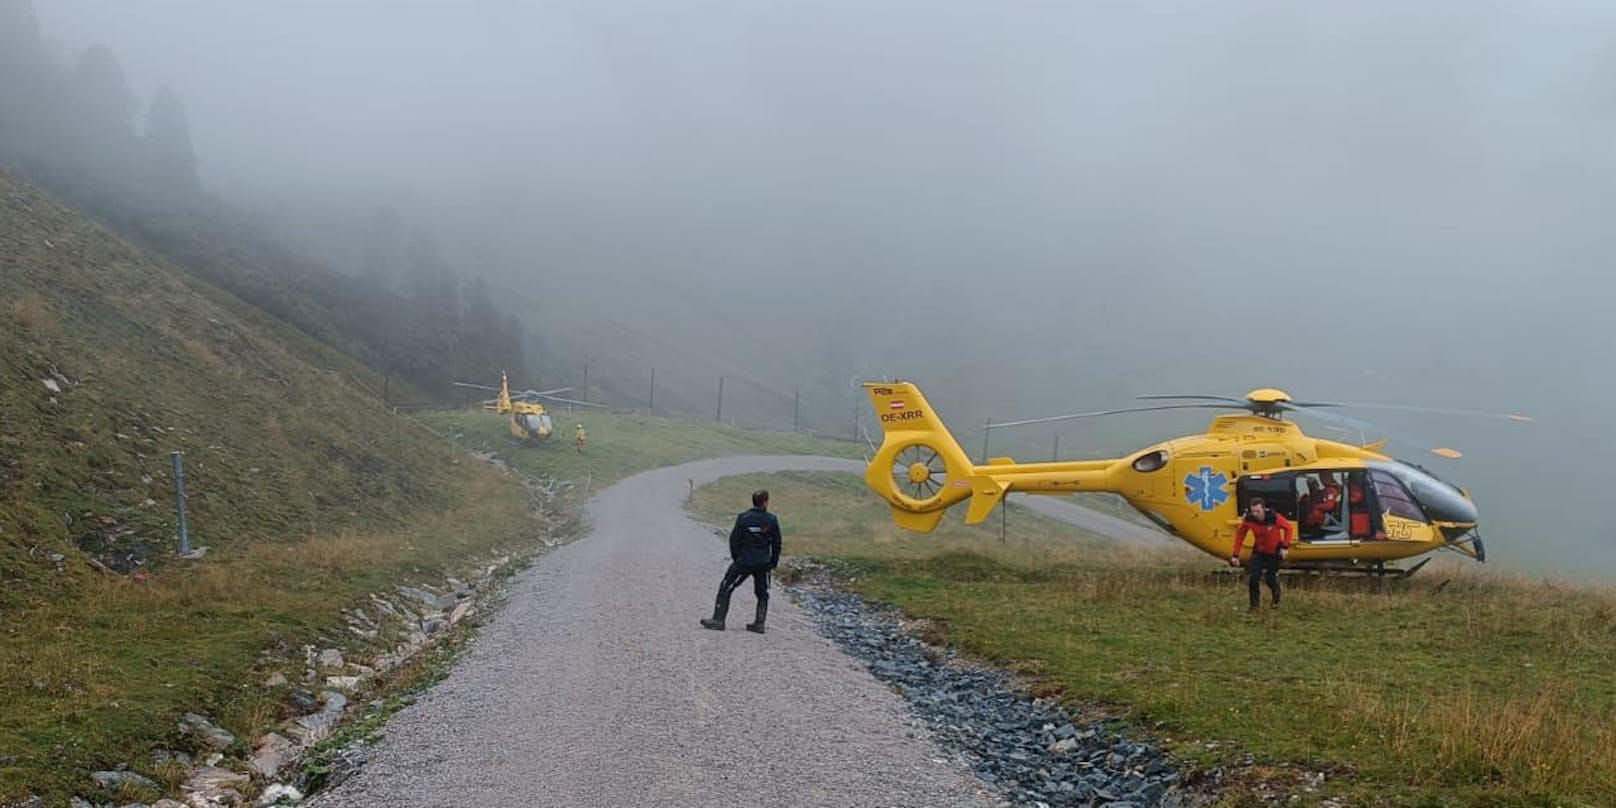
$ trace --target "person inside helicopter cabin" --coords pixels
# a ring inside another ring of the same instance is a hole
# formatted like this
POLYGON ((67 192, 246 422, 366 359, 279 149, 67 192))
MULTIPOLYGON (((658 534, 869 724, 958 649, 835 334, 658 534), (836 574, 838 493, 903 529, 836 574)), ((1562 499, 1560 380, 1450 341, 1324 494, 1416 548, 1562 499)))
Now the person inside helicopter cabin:
POLYGON ((1346 492, 1349 536, 1354 539, 1365 540, 1384 540, 1386 536, 1383 529, 1379 529, 1377 519, 1369 500, 1363 472, 1352 472, 1347 475, 1346 492))
POLYGON ((1341 490, 1332 472, 1321 472, 1317 479, 1309 479, 1309 486, 1313 489, 1304 518, 1303 526, 1305 530, 1315 533, 1324 533, 1329 518, 1337 513, 1341 496, 1341 490))
POLYGON ((1256 611, 1260 604, 1260 582, 1266 582, 1271 594, 1271 608, 1279 609, 1281 593, 1278 573, 1294 537, 1292 525, 1285 517, 1274 510, 1268 509, 1262 498, 1254 496, 1248 504, 1246 515, 1237 529, 1229 563, 1237 567, 1241 565, 1240 555, 1248 534, 1253 537, 1252 553, 1246 563, 1249 601, 1249 611, 1256 611))

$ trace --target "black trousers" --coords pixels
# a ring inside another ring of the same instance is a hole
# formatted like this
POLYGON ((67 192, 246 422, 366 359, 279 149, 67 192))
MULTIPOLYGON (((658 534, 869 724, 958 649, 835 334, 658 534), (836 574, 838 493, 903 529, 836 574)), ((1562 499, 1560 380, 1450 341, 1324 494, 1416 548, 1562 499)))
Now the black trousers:
POLYGON ((1278 574, 1282 561, 1279 555, 1253 552, 1247 563, 1248 590, 1250 607, 1255 608, 1260 604, 1260 581, 1265 581, 1272 594, 1273 603, 1279 603, 1281 592, 1278 574))
POLYGON ((722 620, 727 615, 731 595, 749 576, 753 578, 753 587, 759 605, 766 605, 769 599, 769 584, 771 569, 768 565, 744 566, 732 562, 726 571, 720 585, 715 605, 715 619, 722 620))

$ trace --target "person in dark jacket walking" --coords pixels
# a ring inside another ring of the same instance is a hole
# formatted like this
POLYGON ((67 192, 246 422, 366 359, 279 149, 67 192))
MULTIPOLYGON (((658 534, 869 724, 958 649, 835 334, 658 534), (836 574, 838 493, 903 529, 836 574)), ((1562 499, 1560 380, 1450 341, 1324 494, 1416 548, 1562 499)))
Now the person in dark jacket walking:
POLYGON ((1264 501, 1255 496, 1249 503, 1246 515, 1236 531, 1230 562, 1230 566, 1240 566, 1240 556, 1247 534, 1253 535, 1253 546, 1247 569, 1249 602, 1249 611, 1258 611, 1260 600, 1260 579, 1265 580, 1272 595, 1271 608, 1279 609, 1281 592, 1278 573, 1294 535, 1291 523, 1277 512, 1266 508, 1264 501))
POLYGON ((753 508, 738 515, 729 537, 731 563, 724 575, 719 588, 712 617, 700 620, 702 627, 723 631, 732 593, 750 575, 757 600, 755 621, 744 626, 749 632, 764 633, 769 596, 769 576, 778 563, 781 550, 781 533, 778 519, 768 511, 769 495, 766 490, 758 490, 752 494, 753 508))

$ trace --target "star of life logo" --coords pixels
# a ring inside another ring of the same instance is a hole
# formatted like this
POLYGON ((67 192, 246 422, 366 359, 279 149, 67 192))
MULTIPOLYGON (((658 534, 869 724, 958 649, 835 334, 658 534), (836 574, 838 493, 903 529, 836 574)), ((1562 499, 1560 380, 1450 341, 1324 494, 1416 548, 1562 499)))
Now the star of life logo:
POLYGON ((1230 479, 1221 472, 1214 472, 1210 466, 1204 466, 1196 473, 1186 475, 1184 482, 1187 501, 1198 506, 1203 511, 1211 511, 1227 500, 1229 495, 1225 489, 1230 479))

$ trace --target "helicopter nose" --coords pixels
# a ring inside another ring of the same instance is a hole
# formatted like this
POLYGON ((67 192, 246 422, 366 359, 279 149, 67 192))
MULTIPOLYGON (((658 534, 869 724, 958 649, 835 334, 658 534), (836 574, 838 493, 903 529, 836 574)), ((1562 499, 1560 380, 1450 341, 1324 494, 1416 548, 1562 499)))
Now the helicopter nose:
POLYGON ((1428 517, 1434 521, 1474 525, 1478 520, 1478 513, 1474 504, 1462 490, 1431 475, 1409 468, 1403 475, 1405 483, 1428 517))
POLYGON ((1451 489, 1434 489, 1415 495, 1425 512, 1433 521, 1466 524, 1475 524, 1479 518, 1477 510, 1473 502, 1458 492, 1451 489))

